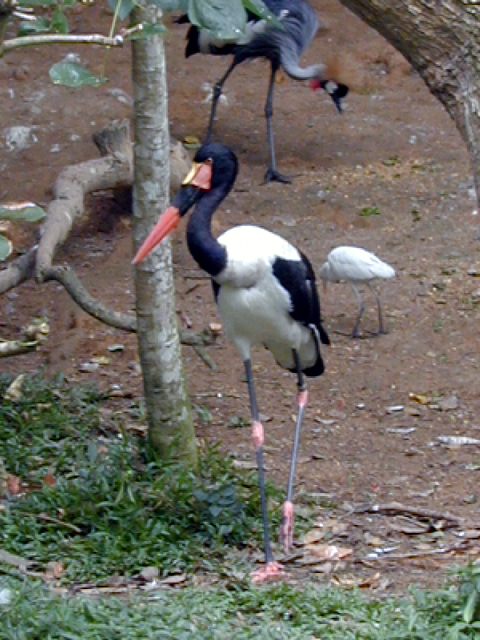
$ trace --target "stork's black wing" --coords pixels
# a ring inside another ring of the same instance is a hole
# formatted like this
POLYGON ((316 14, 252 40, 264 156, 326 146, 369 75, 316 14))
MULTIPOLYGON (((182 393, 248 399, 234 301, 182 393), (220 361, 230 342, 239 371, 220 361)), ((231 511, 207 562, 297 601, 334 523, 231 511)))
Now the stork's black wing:
POLYGON ((330 344, 329 338, 321 323, 320 303, 316 285, 315 275, 311 264, 306 256, 301 252, 301 261, 295 261, 277 257, 272 266, 274 275, 278 280, 283 288, 287 290, 291 300, 291 307, 290 314, 292 318, 308 327, 315 326, 318 331, 322 344, 330 344))

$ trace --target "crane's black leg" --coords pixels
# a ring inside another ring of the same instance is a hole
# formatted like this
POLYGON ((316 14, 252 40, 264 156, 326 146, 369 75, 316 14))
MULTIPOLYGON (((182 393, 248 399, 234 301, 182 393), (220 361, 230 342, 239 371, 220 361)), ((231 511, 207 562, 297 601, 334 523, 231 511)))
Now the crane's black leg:
POLYGON ((204 143, 210 142, 211 137, 213 130, 214 123, 218 102, 222 94, 224 84, 227 79, 237 65, 236 61, 234 59, 232 63, 227 70, 225 74, 220 78, 214 86, 213 90, 212 103, 209 125, 206 138, 204 143))
POLYGON ((249 393, 252 417, 252 436, 256 451, 260 490, 264 534, 265 556, 265 567, 256 571, 252 575, 253 582, 262 582, 273 579, 283 575, 282 567, 275 562, 271 546, 269 531, 263 459, 264 430, 260 418, 254 385, 252 367, 250 358, 244 362, 249 393))
POLYGON ((364 312, 365 305, 363 299, 354 283, 352 282, 350 283, 358 301, 360 305, 359 315, 358 316, 353 331, 351 335, 352 338, 359 338, 359 331, 360 321, 362 316, 364 312))
POLYGON ((377 294, 369 282, 367 284, 375 297, 377 302, 378 310, 379 327, 378 334, 386 334, 387 332, 384 327, 382 309, 380 296, 378 295, 377 294))
POLYGON ((265 115, 267 122, 267 128, 270 159, 270 165, 265 175, 265 182, 276 181, 283 183, 289 183, 292 181, 277 171, 276 162, 275 145, 273 125, 273 96, 274 92, 275 78, 278 67, 272 64, 270 80, 267 98, 265 106, 265 115))
POLYGON ((308 394, 304 376, 301 367, 297 352, 293 349, 293 354, 298 382, 297 409, 298 407, 297 419, 294 442, 292 454, 290 474, 287 489, 287 498, 283 506, 283 520, 281 532, 281 536, 286 554, 292 549, 293 543, 294 515, 293 494, 295 474, 302 427, 304 414, 308 401, 308 394))

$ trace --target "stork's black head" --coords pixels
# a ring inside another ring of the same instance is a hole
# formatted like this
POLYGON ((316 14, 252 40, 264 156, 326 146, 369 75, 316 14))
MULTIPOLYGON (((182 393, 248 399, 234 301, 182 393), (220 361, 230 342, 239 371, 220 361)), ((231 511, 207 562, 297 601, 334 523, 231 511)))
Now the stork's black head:
POLYGON ((194 159, 196 163, 204 163, 208 161, 212 163, 212 175, 211 190, 221 185, 230 190, 238 174, 238 161, 234 152, 223 144, 214 142, 207 142, 197 152, 194 159))

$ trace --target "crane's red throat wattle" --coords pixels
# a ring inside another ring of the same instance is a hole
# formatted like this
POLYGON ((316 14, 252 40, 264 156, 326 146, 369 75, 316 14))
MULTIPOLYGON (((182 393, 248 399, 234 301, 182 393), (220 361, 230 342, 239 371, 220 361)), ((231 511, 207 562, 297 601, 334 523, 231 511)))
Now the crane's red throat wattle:
POLYGON ((138 250, 132 262, 134 265, 138 264, 148 257, 153 250, 180 224, 181 216, 179 209, 171 205, 164 213, 151 232, 138 250))

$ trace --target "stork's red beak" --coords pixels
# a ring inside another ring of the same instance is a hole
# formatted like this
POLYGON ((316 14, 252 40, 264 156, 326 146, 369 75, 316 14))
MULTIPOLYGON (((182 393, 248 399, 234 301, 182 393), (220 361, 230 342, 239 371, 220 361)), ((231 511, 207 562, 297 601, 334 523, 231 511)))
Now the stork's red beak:
POLYGON ((159 220, 152 231, 148 236, 139 249, 132 262, 135 265, 143 261, 180 223, 181 217, 180 210, 174 206, 170 206, 164 213, 159 220))

